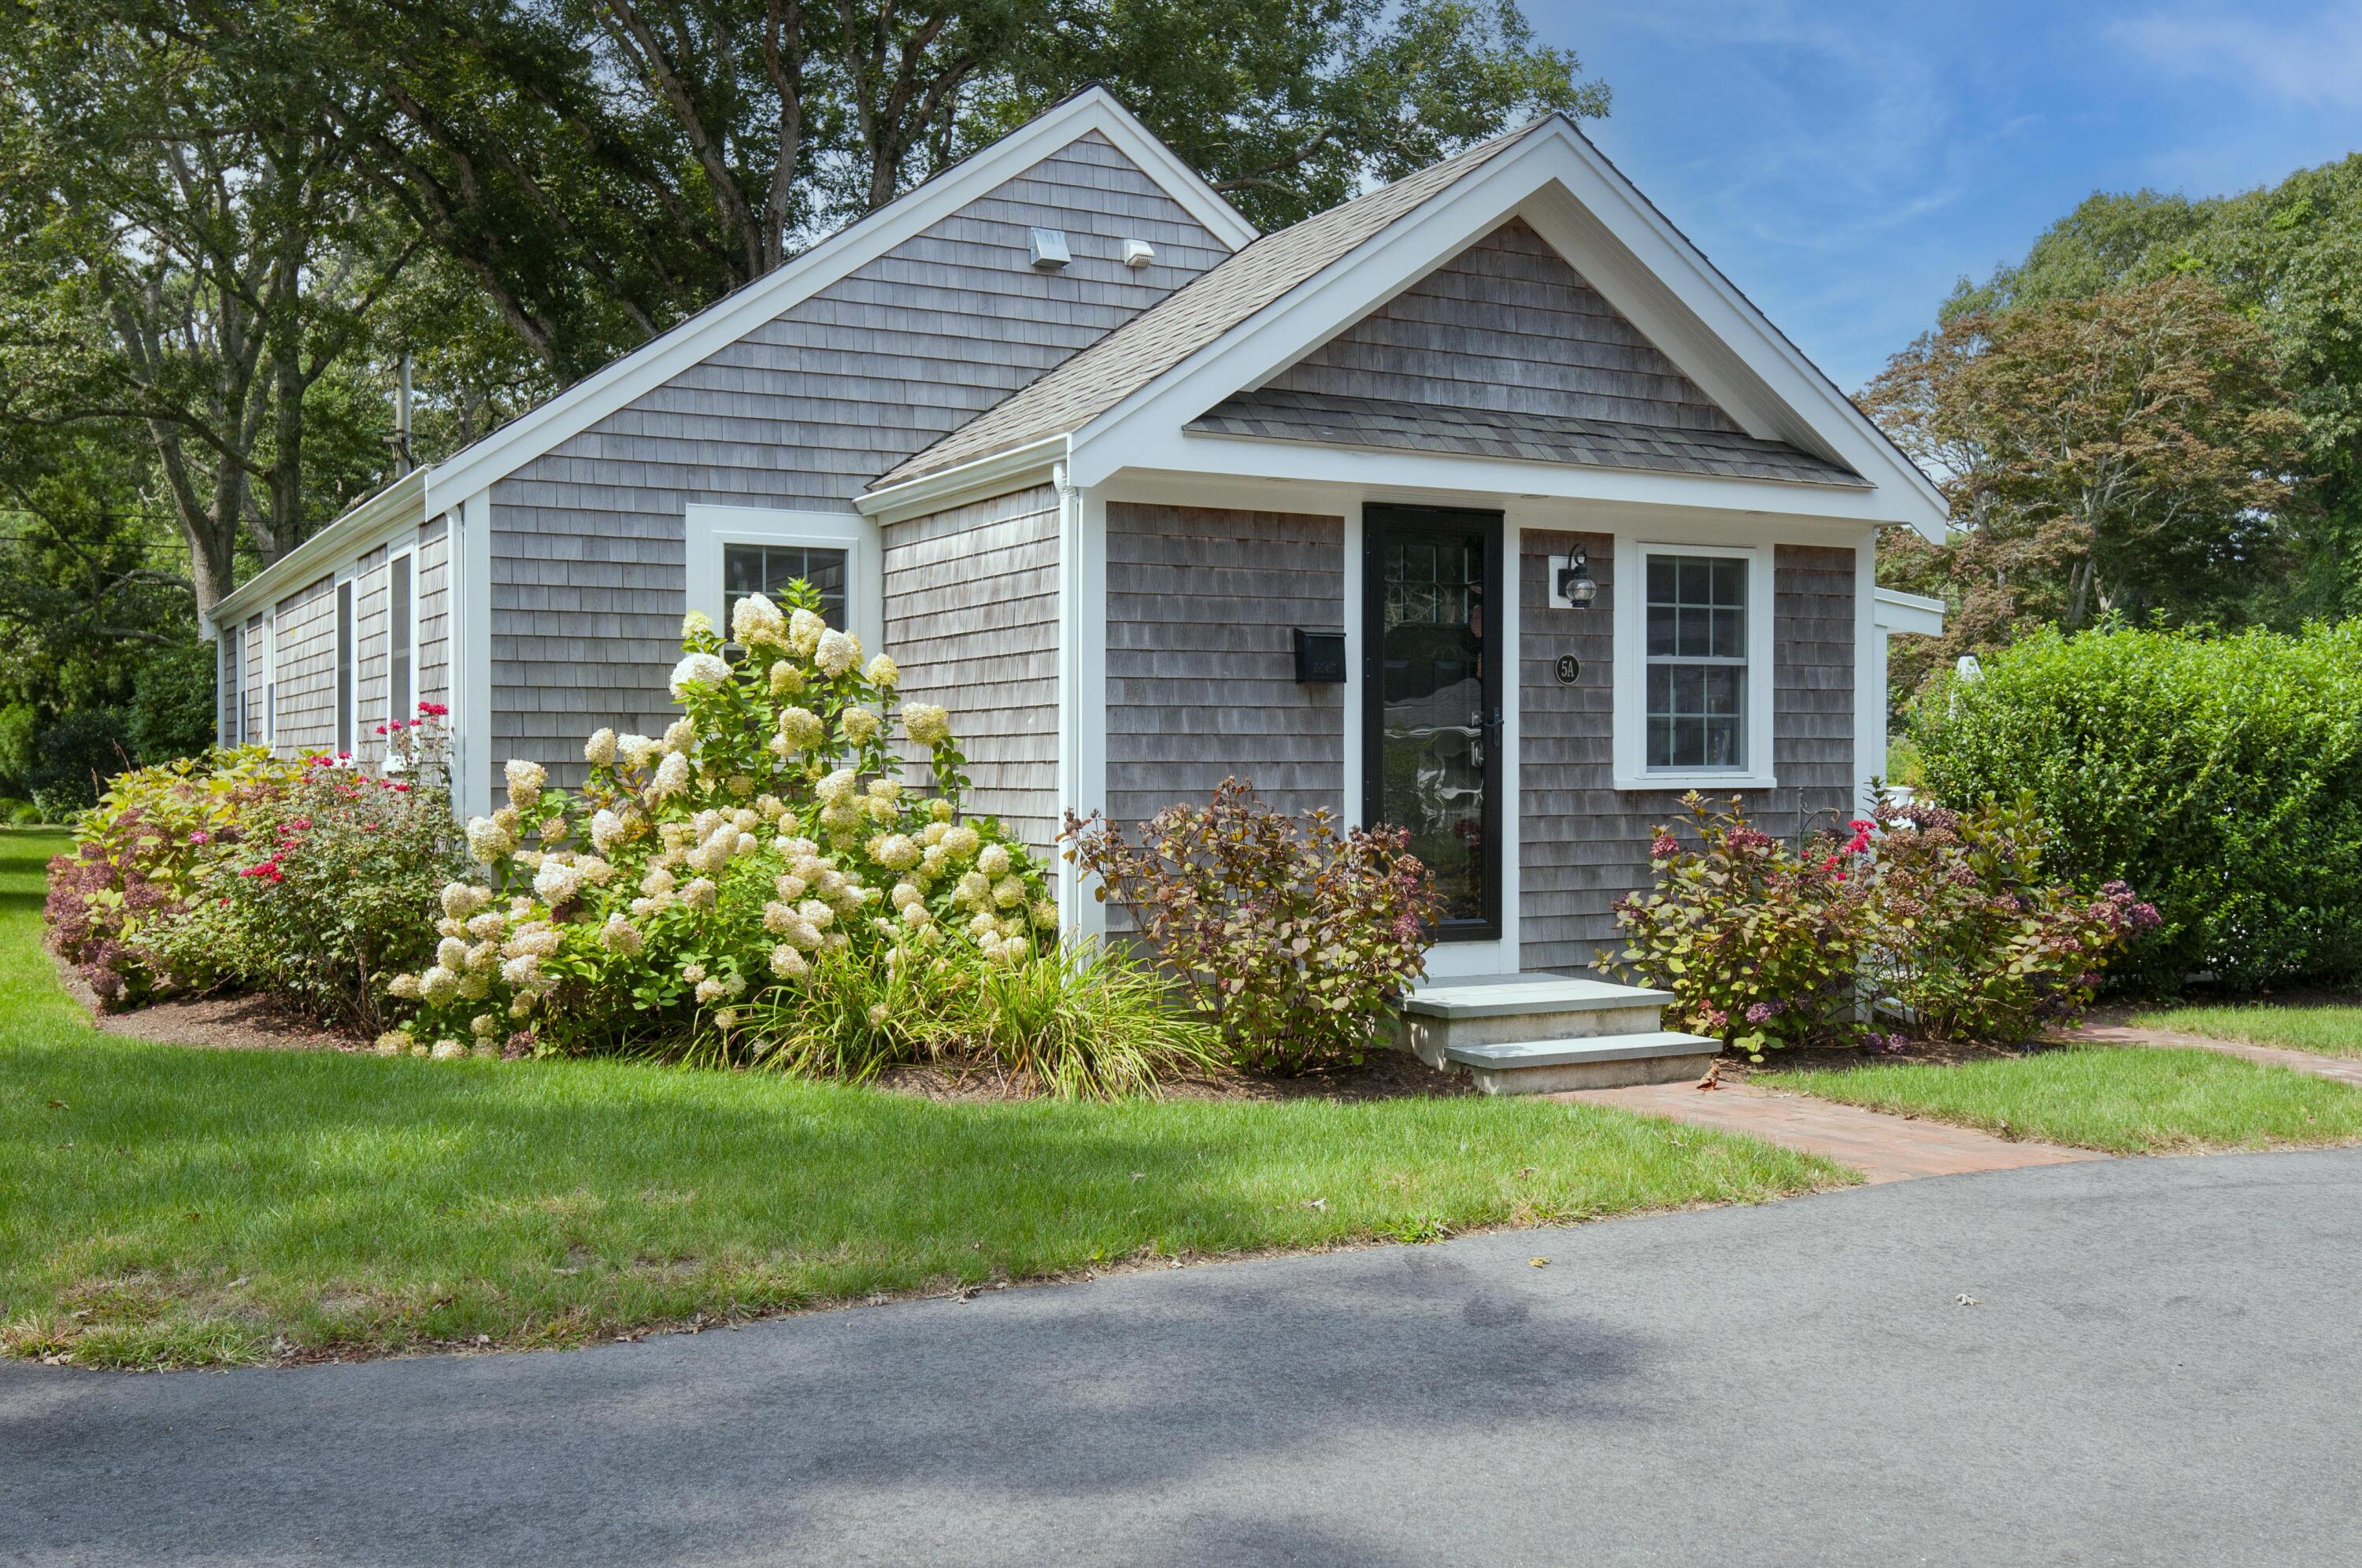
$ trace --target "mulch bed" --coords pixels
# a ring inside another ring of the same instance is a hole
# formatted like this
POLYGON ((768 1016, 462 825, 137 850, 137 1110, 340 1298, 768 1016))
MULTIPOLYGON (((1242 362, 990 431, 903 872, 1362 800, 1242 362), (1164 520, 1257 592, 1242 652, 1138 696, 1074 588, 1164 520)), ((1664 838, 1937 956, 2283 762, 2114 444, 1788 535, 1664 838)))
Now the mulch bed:
MULTIPOLYGON (((1739 1082, 1753 1074, 1779 1071, 1836 1071, 1873 1064, 1925 1064, 1948 1066, 1984 1060, 2016 1059, 2029 1053, 2013 1047, 1931 1040, 1912 1040, 1898 1053, 1874 1053, 1861 1047, 1769 1052, 1762 1063, 1749 1063, 1743 1055, 1726 1055, 1718 1060, 1721 1082, 1739 1082)), ((2046 1049, 2046 1044, 2036 1044, 2032 1050, 2046 1049)))
POLYGON ((109 1013, 99 1010, 97 997, 75 969, 61 961, 58 965, 61 984, 92 1015, 94 1025, 105 1032, 162 1043, 209 1049, 333 1050, 352 1053, 370 1050, 371 1043, 366 1036, 322 1028, 268 996, 225 996, 163 1000, 127 1012, 109 1013))
MULTIPOLYGON (((369 1052, 373 1043, 363 1035, 320 1028, 268 996, 227 996, 160 1001, 125 1013, 99 1011, 96 996, 72 966, 58 964, 61 983, 91 1013, 95 1025, 105 1032, 167 1044, 225 1050, 330 1050, 349 1053, 369 1052)), ((1477 1093, 1470 1078, 1438 1073, 1407 1054, 1374 1051, 1363 1063, 1285 1078, 1243 1075, 1187 1080, 1166 1088, 1165 1098, 1212 1101, 1311 1099, 1365 1101, 1407 1097, 1454 1097, 1477 1093)), ((952 1063, 894 1067, 871 1081, 871 1087, 891 1093, 946 1102, 1014 1102, 1043 1098, 1038 1089, 988 1065, 952 1063)))

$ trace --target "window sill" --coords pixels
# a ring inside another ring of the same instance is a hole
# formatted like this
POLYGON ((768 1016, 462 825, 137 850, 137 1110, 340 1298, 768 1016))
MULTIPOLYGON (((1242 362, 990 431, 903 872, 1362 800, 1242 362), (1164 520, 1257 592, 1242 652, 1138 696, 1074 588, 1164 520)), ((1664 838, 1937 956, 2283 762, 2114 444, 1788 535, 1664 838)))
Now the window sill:
POLYGON ((1771 790, 1777 787, 1776 778, 1768 774, 1739 772, 1667 772, 1636 776, 1617 775, 1612 779, 1613 789, 1621 791, 1754 790, 1771 790))

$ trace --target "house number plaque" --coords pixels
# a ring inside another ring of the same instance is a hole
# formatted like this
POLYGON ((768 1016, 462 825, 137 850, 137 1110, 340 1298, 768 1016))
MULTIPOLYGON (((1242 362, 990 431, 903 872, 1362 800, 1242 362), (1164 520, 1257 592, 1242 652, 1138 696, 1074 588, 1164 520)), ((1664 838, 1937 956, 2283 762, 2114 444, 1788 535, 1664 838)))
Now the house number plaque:
POLYGON ((1578 681, 1582 668, 1579 658, 1573 655, 1561 655, 1556 661, 1555 671, 1557 682, 1562 685, 1573 685, 1578 681))

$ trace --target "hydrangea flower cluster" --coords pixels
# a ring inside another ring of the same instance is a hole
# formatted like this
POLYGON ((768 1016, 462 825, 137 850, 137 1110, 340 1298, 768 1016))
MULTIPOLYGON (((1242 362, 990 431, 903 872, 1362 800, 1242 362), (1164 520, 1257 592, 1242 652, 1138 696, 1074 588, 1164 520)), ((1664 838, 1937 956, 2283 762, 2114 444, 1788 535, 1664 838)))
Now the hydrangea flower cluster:
POLYGON ((747 1002, 819 984, 822 955, 848 950, 892 964, 1013 963, 1054 935, 1059 915, 1039 864, 994 821, 965 818, 966 767, 943 706, 898 699, 900 670, 882 653, 866 660, 858 636, 827 626, 809 587, 793 584, 779 604, 757 593, 736 601, 727 644, 703 614, 690 613, 669 686, 683 712, 658 737, 598 729, 582 747, 590 781, 578 794, 553 788, 544 765, 518 758, 505 766, 506 804, 466 823, 467 847, 486 876, 443 889, 434 964, 390 982, 391 995, 417 1006, 401 1048, 467 1054, 490 1042, 527 1037, 546 1051, 603 1044, 646 1031, 732 1032, 747 1002), (923 756, 924 787, 906 774, 923 756))

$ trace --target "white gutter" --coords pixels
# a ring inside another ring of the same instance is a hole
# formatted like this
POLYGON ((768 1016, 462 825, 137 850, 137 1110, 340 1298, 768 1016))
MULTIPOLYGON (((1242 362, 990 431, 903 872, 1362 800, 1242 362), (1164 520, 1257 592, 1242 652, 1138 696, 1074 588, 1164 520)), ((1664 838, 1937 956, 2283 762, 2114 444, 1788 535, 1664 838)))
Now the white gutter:
POLYGON ((982 499, 1050 479, 1071 457, 1072 436, 1061 433, 863 494, 855 500, 856 510, 884 525, 943 510, 970 500, 982 499))
POLYGON ((223 597, 202 621, 201 635, 212 639, 221 625, 237 623, 302 586, 405 527, 424 523, 426 469, 420 467, 360 502, 273 564, 223 597))

